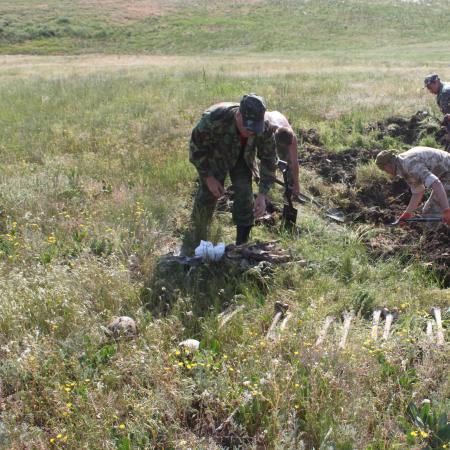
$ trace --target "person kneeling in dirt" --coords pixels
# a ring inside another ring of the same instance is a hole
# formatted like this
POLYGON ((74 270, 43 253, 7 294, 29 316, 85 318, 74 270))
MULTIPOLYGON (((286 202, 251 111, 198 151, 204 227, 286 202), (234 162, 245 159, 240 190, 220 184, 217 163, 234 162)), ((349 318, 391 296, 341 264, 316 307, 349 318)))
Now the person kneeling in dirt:
POLYGON ((398 176, 404 178, 410 187, 412 195, 408 205, 406 209, 399 219, 400 222, 406 219, 413 217, 413 213, 417 208, 422 200, 424 194, 425 188, 432 188, 433 192, 423 207, 423 214, 428 216, 442 213, 442 221, 450 225, 450 210, 449 206, 450 184, 450 154, 442 150, 419 146, 397 155, 390 151, 383 151, 378 154, 376 158, 376 163, 379 168, 393 177, 398 176))
POLYGON ((192 132, 190 143, 190 161, 197 169, 199 176, 199 187, 194 201, 191 228, 184 238, 181 254, 189 255, 202 239, 206 240, 214 209, 218 199, 224 194, 224 183, 226 176, 230 175, 234 197, 232 216, 237 229, 235 244, 239 245, 247 242, 255 219, 263 215, 266 209, 266 195, 274 181, 277 161, 274 135, 269 129, 268 124, 264 119, 266 108, 264 99, 254 94, 243 95, 240 103, 220 103, 212 106, 203 113, 202 117, 192 132), (259 193, 254 201, 252 187, 253 176, 259 181, 259 193), (259 171, 255 159, 257 155, 262 165, 259 171))
POLYGON ((265 114, 265 119, 269 124, 269 129, 274 133, 278 157, 282 160, 288 163, 288 182, 292 189, 293 196, 298 196, 300 192, 299 183, 299 172, 298 155, 297 151, 298 143, 297 137, 294 132, 287 118, 281 113, 277 111, 267 111, 265 114))
POLYGON ((433 93, 437 96, 436 100, 439 107, 442 113, 444 114, 443 123, 447 130, 447 139, 446 150, 450 151, 450 83, 442 83, 438 75, 436 74, 430 74, 424 79, 424 83, 429 92, 433 93))

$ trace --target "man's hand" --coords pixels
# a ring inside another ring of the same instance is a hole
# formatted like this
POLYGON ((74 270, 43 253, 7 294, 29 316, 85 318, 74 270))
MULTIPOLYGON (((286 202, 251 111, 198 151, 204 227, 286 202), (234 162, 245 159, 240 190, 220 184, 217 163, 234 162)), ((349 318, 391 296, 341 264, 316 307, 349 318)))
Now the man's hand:
POLYGON ((450 208, 446 208, 448 209, 443 210, 442 217, 442 221, 448 225, 450 225, 450 208))
POLYGON ((265 195, 260 193, 257 196, 254 203, 254 216, 256 219, 262 216, 263 216, 266 211, 266 197, 265 195))
POLYGON ((409 219, 413 217, 413 214, 408 212, 404 212, 398 219, 400 226, 406 226, 407 224, 408 223, 404 221, 407 219, 409 219))
POLYGON ((208 188, 213 195, 214 197, 219 198, 224 195, 225 191, 223 186, 216 178, 212 176, 208 176, 204 180, 208 188))

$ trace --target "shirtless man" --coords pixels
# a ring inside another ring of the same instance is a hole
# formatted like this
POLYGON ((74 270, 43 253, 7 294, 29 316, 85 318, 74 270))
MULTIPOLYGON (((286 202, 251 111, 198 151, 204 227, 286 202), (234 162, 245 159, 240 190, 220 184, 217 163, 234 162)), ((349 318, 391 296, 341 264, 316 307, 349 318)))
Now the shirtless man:
POLYGON ((281 113, 277 111, 266 111, 265 116, 265 121, 269 123, 269 127, 274 134, 275 138, 277 153, 279 158, 288 163, 288 181, 292 188, 292 193, 296 196, 300 194, 299 181, 299 169, 297 148, 298 142, 297 138, 287 118, 281 113))

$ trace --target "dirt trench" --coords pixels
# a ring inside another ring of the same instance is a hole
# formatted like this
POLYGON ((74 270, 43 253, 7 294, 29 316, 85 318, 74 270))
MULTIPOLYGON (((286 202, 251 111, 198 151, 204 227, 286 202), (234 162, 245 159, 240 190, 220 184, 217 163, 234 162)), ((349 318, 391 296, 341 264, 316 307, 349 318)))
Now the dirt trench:
MULTIPOLYGON (((358 165, 367 163, 375 158, 379 150, 370 150, 359 148, 354 148, 336 153, 327 152, 315 130, 302 131, 304 147, 299 153, 299 160, 301 167, 306 167, 313 170, 320 175, 327 184, 343 183, 346 190, 344 197, 332 199, 334 203, 342 209, 350 223, 373 224, 382 227, 391 222, 403 212, 409 201, 411 193, 405 181, 401 179, 386 182, 378 180, 366 183, 363 188, 356 185, 356 169, 358 165)), ((450 287, 450 228, 443 224, 432 226, 412 224, 406 227, 387 228, 365 242, 373 256, 387 258, 393 256, 401 256, 406 262, 414 260, 421 262, 439 279, 443 286, 450 287)), ((418 145, 418 141, 426 134, 433 134, 445 149, 445 132, 435 119, 420 111, 410 118, 394 117, 369 125, 365 131, 370 132, 377 131, 380 141, 387 135, 394 135, 412 146, 418 145)), ((315 197, 319 194, 313 186, 305 186, 315 197)))

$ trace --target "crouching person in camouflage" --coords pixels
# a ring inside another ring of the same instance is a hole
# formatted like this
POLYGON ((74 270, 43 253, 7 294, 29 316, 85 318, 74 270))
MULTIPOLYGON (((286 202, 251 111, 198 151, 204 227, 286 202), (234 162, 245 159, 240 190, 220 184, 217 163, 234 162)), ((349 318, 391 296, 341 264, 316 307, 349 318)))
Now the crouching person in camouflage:
POLYGON ((378 154, 376 158, 376 163, 378 167, 393 177, 398 176, 403 177, 410 187, 412 195, 408 205, 404 213, 400 216, 399 221, 413 217, 413 213, 417 208, 421 202, 424 194, 425 188, 432 188, 433 192, 423 207, 423 215, 431 215, 442 214, 442 221, 450 226, 450 210, 449 206, 450 184, 450 154, 442 150, 426 147, 415 147, 396 156, 392 151, 383 151, 378 154))
POLYGON ((192 132, 190 143, 190 161, 197 169, 199 176, 199 186, 194 202, 191 228, 185 237, 181 253, 185 255, 192 252, 201 239, 206 239, 214 210, 218 199, 224 194, 224 183, 226 176, 230 176, 234 198, 232 213, 233 220, 237 228, 236 244, 240 245, 247 242, 255 219, 263 215, 266 209, 266 195, 273 183, 277 162, 274 137, 264 119, 266 108, 264 99, 254 94, 243 95, 240 103, 219 103, 206 110, 192 132), (254 201, 252 183, 253 176, 259 183, 259 193, 254 201), (259 172, 256 160, 257 155, 262 166, 259 172))

